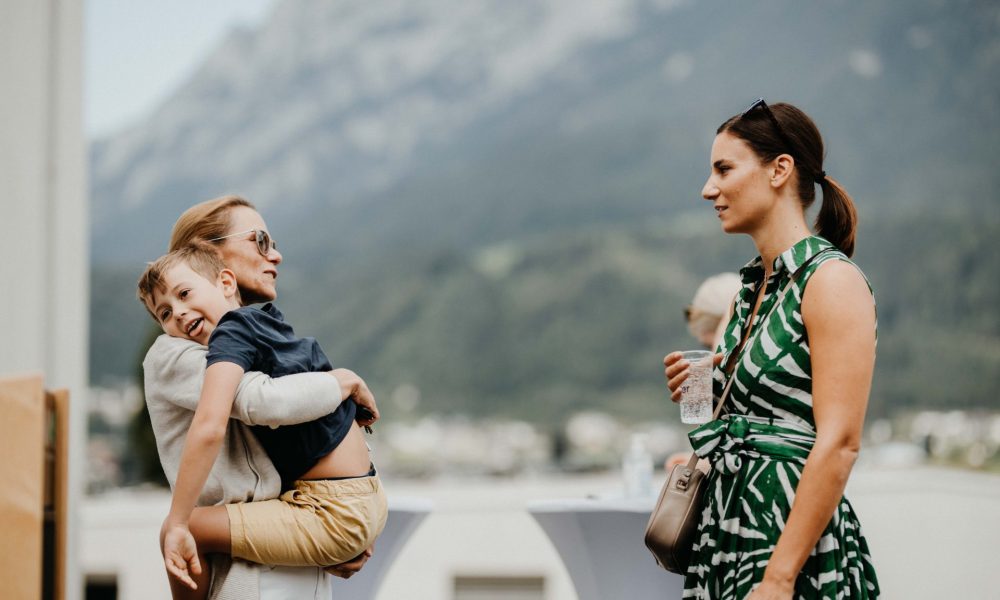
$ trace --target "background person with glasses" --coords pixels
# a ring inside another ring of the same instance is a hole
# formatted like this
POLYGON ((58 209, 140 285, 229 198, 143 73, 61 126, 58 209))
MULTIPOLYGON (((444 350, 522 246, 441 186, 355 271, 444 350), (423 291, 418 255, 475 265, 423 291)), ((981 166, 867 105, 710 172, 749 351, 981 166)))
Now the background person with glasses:
MULTIPOLYGON (((254 425, 282 426, 309 422, 335 411, 342 401, 352 397, 364 404, 374 400, 365 382, 349 369, 336 369, 328 373, 302 373, 273 379, 261 373, 247 373, 241 380, 221 450, 197 503, 200 507, 278 498, 282 480, 250 427, 254 425)), ((168 251, 174 251, 197 241, 212 243, 217 248, 224 264, 235 273, 243 305, 272 301, 277 297, 276 280, 282 257, 267 230, 266 223, 250 202, 238 196, 226 196, 197 204, 183 213, 174 225, 168 251)), ((197 406, 205 376, 207 348, 192 341, 160 334, 148 351, 144 361, 144 389, 160 460, 171 487, 176 480, 185 438, 197 406)), ((325 569, 302 567, 271 567, 235 560, 220 554, 210 554, 212 578, 210 599, 258 597, 262 600, 290 598, 330 599, 332 593, 328 573, 345 578, 360 570, 371 554, 370 550, 352 561, 325 569)), ((186 592, 180 587, 175 587, 176 596, 186 592)), ((191 524, 202 514, 196 509, 191 524)), ((168 578, 172 586, 179 585, 173 578, 168 578)))
MULTIPOLYGON (((741 270, 742 286, 716 356, 715 393, 718 398, 729 378, 735 378, 723 417, 689 433, 695 451, 711 463, 701 518, 686 576, 684 597, 712 599, 875 598, 880 594, 877 578, 859 520, 842 492, 858 453, 875 358, 876 318, 872 292, 864 275, 849 258, 854 250, 857 216, 850 195, 823 171, 824 141, 812 120, 794 105, 780 103, 770 107, 761 99, 719 126, 711 151, 711 173, 701 193, 713 206, 724 232, 749 234, 760 255, 741 270), (804 214, 815 199, 817 184, 823 196, 813 235, 804 214)), ((675 351, 664 358, 665 374, 673 401, 678 402, 688 366, 675 351)))
POLYGON ((684 316, 689 333, 704 347, 709 350, 715 350, 720 342, 726 325, 732 313, 733 300, 741 286, 740 277, 735 273, 719 273, 705 279, 698 287, 690 304, 684 310, 684 316))

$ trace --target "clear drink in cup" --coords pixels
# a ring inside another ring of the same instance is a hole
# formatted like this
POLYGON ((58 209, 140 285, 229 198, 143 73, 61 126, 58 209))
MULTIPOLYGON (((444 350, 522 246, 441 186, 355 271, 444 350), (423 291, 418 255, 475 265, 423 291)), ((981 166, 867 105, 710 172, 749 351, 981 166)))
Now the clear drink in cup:
POLYGON ((689 363, 689 373, 687 379, 680 386, 681 395, 680 406, 682 423, 689 424, 702 424, 711 421, 713 411, 712 374, 714 366, 712 352, 700 350, 682 351, 682 358, 689 363))

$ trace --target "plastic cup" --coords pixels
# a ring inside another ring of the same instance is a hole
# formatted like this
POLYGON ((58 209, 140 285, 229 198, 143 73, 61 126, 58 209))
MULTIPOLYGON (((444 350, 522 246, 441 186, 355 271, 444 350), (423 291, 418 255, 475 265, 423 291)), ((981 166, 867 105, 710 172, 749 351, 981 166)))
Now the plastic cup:
POLYGON ((702 424, 710 421, 713 413, 712 373, 714 368, 712 352, 702 350, 682 351, 682 358, 689 363, 689 373, 687 379, 680 386, 681 396, 680 407, 681 413, 681 422, 687 424, 702 424))

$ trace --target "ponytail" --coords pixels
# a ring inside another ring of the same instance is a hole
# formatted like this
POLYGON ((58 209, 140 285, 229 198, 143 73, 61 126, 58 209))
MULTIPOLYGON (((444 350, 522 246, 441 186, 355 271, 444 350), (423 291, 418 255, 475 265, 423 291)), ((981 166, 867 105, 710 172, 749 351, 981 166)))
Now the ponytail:
POLYGON ((839 183, 828 176, 824 176, 818 181, 823 193, 822 204, 816 219, 815 226, 816 233, 829 241, 850 258, 853 254, 855 247, 855 236, 858 220, 857 212, 851 197, 839 183))

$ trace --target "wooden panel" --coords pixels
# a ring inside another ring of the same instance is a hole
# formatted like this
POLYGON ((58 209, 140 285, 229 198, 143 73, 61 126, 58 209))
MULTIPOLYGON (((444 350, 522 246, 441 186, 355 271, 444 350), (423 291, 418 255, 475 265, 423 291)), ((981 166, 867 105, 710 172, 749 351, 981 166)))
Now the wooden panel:
POLYGON ((3 542, 0 546, 0 579, 5 597, 31 600, 41 598, 42 539, 45 420, 43 382, 40 376, 0 378, 0 483, 0 529, 3 533, 3 542))
POLYGON ((51 547, 45 547, 45 553, 51 554, 52 574, 48 586, 53 591, 50 597, 54 600, 65 600, 67 545, 68 499, 68 454, 69 432, 69 392, 66 388, 53 391, 46 392, 46 403, 52 422, 50 433, 54 464, 49 478, 51 489, 51 503, 54 534, 51 547))

